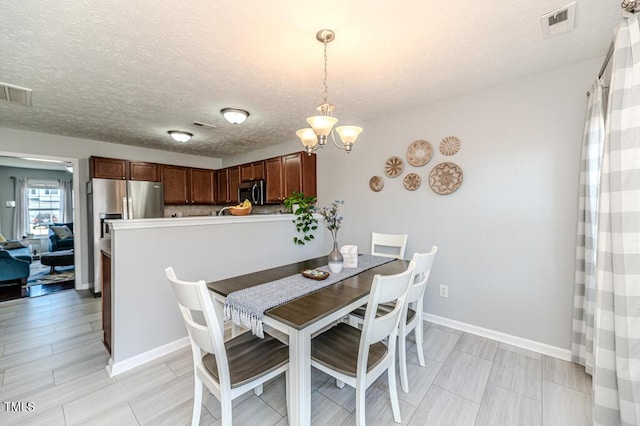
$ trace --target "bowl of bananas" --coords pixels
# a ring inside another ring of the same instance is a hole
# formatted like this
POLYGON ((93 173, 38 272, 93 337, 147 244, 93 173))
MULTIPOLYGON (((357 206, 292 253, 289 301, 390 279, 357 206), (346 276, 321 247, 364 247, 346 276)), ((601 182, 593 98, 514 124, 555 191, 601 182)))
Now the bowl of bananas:
POLYGON ((230 206, 229 209, 232 215, 237 216, 242 216, 250 214, 251 210, 252 210, 252 206, 251 202, 247 199, 245 199, 244 202, 239 204, 235 206, 230 206))

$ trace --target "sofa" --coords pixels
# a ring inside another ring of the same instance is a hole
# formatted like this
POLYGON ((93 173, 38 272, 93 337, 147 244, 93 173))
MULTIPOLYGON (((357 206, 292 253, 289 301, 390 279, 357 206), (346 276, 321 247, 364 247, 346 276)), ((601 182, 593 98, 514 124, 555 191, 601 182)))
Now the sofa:
POLYGON ((32 260, 29 249, 17 241, 9 241, 5 242, 0 242, 0 285, 11 284, 15 283, 26 284, 28 278, 30 273, 30 264, 32 260))
POLYGON ((70 250, 74 248, 73 222, 69 223, 51 223, 49 227, 50 252, 66 250, 70 250))

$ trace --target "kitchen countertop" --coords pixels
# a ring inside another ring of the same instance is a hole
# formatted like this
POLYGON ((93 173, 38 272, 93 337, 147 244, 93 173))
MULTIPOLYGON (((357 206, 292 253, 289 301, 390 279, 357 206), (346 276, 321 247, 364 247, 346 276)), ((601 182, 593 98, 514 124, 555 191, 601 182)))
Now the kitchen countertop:
MULTIPOLYGON (((112 230, 127 229, 134 229, 157 228, 221 224, 233 224, 286 221, 293 221, 296 215, 290 214, 251 214, 244 216, 233 216, 229 215, 221 216, 202 216, 186 217, 164 218, 121 220, 113 220, 109 221, 112 230)), ((321 218, 318 214, 317 219, 321 218)))

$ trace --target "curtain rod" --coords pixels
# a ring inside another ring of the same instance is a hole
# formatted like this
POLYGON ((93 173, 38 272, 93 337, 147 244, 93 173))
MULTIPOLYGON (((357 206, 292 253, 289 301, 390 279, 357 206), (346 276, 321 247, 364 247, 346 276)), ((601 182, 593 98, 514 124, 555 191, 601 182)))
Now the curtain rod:
MULTIPOLYGON (((613 54, 614 48, 614 41, 612 41, 610 45, 598 75, 598 78, 601 78, 603 76, 606 69, 613 54)), ((623 0, 620 7, 628 12, 635 13, 637 8, 640 8, 640 0, 628 1, 630 0, 623 0)), ((589 92, 586 94, 589 95, 589 92)))

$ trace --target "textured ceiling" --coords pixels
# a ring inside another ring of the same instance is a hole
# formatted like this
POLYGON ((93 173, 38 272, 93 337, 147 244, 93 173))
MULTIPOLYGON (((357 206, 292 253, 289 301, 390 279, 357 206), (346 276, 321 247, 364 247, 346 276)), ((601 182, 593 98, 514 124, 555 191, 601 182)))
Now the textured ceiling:
POLYGON ((305 118, 313 114, 322 94, 322 45, 314 39, 318 29, 331 27, 336 33, 336 40, 328 46, 329 100, 337 106, 335 114, 342 124, 353 124, 440 99, 491 86, 512 79, 605 55, 621 12, 618 0, 577 0, 575 31, 543 41, 539 16, 568 4, 570 0, 494 0, 486 2, 462 2, 423 0, 397 2, 370 0, 328 0, 313 3, 296 0, 229 2, 210 0, 148 0, 99 2, 87 0, 0 0, 0 51, 3 57, 0 67, 0 81, 33 89, 33 107, 16 106, 0 100, 0 126, 214 157, 223 157, 295 140, 295 130, 306 126, 305 118), (225 122, 218 111, 224 107, 240 107, 252 113, 245 124, 234 126, 225 122), (173 128, 194 133, 194 138, 186 144, 175 143, 166 133, 173 128), (194 120, 217 125, 211 130, 195 127, 194 120))

